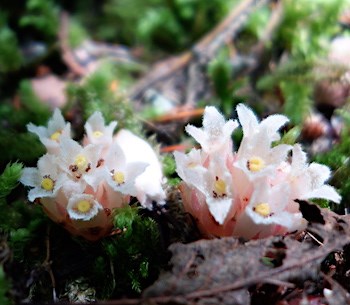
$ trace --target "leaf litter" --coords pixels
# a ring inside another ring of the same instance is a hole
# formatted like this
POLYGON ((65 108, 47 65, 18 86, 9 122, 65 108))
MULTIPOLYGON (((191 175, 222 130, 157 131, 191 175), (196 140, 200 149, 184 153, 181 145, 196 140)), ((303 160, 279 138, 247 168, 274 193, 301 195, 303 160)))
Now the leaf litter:
MULTIPOLYGON (((274 237, 246 242, 231 237, 227 238, 208 240, 201 240, 188 244, 173 243, 169 249, 172 253, 169 270, 161 275, 153 285, 144 291, 141 302, 150 302, 156 304, 245 304, 258 304, 259 290, 275 287, 273 294, 280 294, 276 299, 276 304, 310 304, 312 297, 317 298, 319 304, 343 304, 350 301, 350 297, 342 286, 326 272, 325 263, 332 254, 343 251, 343 247, 350 243, 350 215, 338 215, 327 209, 323 209, 304 201, 299 201, 304 217, 310 222, 304 234, 294 234, 286 236, 274 237), (305 292, 299 292, 308 285, 308 297, 305 292), (323 297, 323 288, 327 289, 323 297)), ((350 271, 346 270, 345 275, 349 276, 350 271)))

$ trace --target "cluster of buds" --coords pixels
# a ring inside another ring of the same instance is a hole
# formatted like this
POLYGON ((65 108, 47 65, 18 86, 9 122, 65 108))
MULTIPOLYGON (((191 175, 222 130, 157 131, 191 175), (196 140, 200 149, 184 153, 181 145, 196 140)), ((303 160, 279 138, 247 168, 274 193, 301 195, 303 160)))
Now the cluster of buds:
POLYGON ((330 171, 328 167, 317 163, 308 164, 306 155, 299 144, 292 146, 284 144, 274 145, 280 138, 279 129, 288 122, 288 118, 282 115, 272 115, 260 122, 251 109, 240 103, 236 108, 239 122, 231 120, 225 121, 224 117, 212 106, 206 107, 203 119, 203 128, 198 128, 191 125, 186 126, 186 131, 201 145, 201 149, 193 149, 187 154, 179 152, 174 153, 178 174, 183 181, 180 186, 184 207, 196 220, 200 230, 207 236, 235 236, 250 239, 263 238, 268 236, 287 233, 305 228, 306 222, 299 210, 299 204, 294 200, 299 199, 303 200, 317 198, 331 200, 338 203, 341 199, 335 189, 325 183, 330 176, 330 171), (243 132, 243 136, 239 149, 233 153, 231 136, 233 131, 238 127, 240 122, 243 132))
POLYGON ((40 202, 47 215, 54 221, 60 224, 73 234, 82 236, 89 240, 96 240, 111 233, 112 224, 112 216, 113 209, 124 207, 129 204, 132 197, 136 197, 143 207, 151 209, 154 203, 164 204, 165 194, 162 188, 162 170, 156 154, 150 145, 145 141, 127 130, 121 130, 114 136, 114 130, 118 123, 114 121, 107 126, 101 113, 96 111, 87 121, 84 127, 86 132, 81 145, 71 138, 71 131, 70 124, 66 123, 60 111, 56 109, 47 127, 37 126, 31 124, 27 125, 28 130, 37 135, 48 151, 38 161, 37 168, 25 168, 20 181, 25 185, 31 187, 28 196, 30 201, 40 202))

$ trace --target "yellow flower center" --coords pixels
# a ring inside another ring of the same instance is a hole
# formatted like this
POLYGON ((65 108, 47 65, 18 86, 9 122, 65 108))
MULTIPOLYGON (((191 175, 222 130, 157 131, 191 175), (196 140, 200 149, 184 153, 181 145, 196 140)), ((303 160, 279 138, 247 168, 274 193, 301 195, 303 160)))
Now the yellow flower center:
POLYGON ((94 130, 93 135, 95 138, 99 138, 99 137, 103 136, 103 133, 100 131, 95 131, 94 130))
POLYGON ((247 167, 250 171, 254 172, 258 172, 259 171, 265 167, 265 162, 259 157, 253 157, 247 161, 247 167))
POLYGON ((125 181, 125 177, 124 173, 117 171, 119 172, 115 172, 113 176, 114 181, 118 184, 123 184, 125 181))
POLYGON ((61 131, 57 131, 53 133, 50 137, 50 139, 55 141, 58 142, 61 135, 61 131))
POLYGON ((49 177, 44 177, 41 182, 41 188, 42 188, 47 191, 52 191, 54 187, 54 181, 49 177))
POLYGON ((92 206, 91 202, 90 202, 87 200, 82 200, 78 202, 76 207, 78 211, 82 213, 86 213, 90 210, 92 206))
POLYGON ((76 156, 74 164, 78 167, 78 169, 82 171, 86 169, 88 165, 88 161, 85 156, 81 155, 77 155, 79 156, 76 156))
POLYGON ((258 206, 257 204, 253 210, 258 214, 264 217, 266 217, 270 215, 271 213, 270 207, 268 203, 259 203, 258 206))
POLYGON ((226 183, 221 179, 217 177, 216 176, 216 181, 214 183, 214 187, 213 194, 214 198, 221 197, 227 196, 226 195, 226 183))

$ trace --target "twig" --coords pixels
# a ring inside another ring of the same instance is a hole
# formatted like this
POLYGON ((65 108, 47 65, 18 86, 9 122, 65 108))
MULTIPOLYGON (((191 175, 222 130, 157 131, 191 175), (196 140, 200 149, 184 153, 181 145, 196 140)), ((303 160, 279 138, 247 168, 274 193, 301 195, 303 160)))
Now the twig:
POLYGON ((51 263, 50 258, 51 254, 50 249, 50 231, 51 227, 49 225, 47 228, 45 244, 46 244, 46 257, 43 263, 42 264, 46 270, 49 274, 51 280, 53 291, 53 301, 56 302, 57 302, 56 287, 56 283, 55 278, 53 274, 53 272, 51 268, 51 263))
POLYGON ((306 231, 306 234, 310 236, 313 240, 321 246, 323 246, 323 243, 316 238, 313 234, 308 231, 306 231))
POLYGON ((258 6, 272 0, 242 0, 222 22, 196 44, 192 47, 191 51, 186 52, 178 56, 167 59, 155 64, 150 70, 131 90, 129 96, 132 99, 140 99, 145 90, 167 80, 173 76, 176 72, 183 71, 188 77, 186 89, 186 95, 184 100, 187 105, 191 105, 197 97, 196 91, 199 84, 205 89, 208 83, 203 82, 204 73, 202 73, 207 63, 216 53, 219 48, 225 44, 228 39, 232 39, 238 31, 243 25, 246 20, 248 15, 258 6))
POLYGON ((87 70, 81 65, 78 62, 75 58, 73 53, 69 45, 68 38, 69 17, 67 12, 62 12, 60 18, 60 27, 58 32, 58 36, 59 44, 62 54, 62 57, 65 62, 74 73, 78 76, 84 76, 87 74, 87 70))

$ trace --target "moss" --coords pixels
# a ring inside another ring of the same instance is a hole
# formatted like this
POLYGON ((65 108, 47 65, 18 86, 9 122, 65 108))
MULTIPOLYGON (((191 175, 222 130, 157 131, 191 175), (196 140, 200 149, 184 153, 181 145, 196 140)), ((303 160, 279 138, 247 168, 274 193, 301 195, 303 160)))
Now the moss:
POLYGON ((23 60, 19 50, 17 38, 15 34, 8 26, 2 24, 0 19, 0 73, 4 73, 16 70, 20 68, 23 60))
POLYGON ((100 258, 96 259, 96 267, 100 268, 99 273, 103 270, 106 270, 105 275, 111 274, 104 278, 103 285, 107 287, 105 293, 114 289, 114 294, 120 294, 128 291, 132 294, 132 291, 139 293, 157 277, 161 266, 164 262, 164 251, 160 244, 159 232, 158 227, 154 220, 148 217, 140 215, 138 208, 129 206, 115 211, 114 221, 115 233, 113 237, 107 238, 103 241, 103 245, 111 263, 109 263, 100 258), (105 283, 107 279, 109 284, 105 283))

